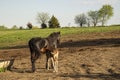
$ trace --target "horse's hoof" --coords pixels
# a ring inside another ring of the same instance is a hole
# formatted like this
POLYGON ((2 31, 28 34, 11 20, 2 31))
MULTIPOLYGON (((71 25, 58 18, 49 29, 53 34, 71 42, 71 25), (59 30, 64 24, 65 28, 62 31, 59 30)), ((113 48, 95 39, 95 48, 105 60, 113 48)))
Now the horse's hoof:
POLYGON ((58 71, 53 70, 55 71, 52 72, 57 73, 58 71))
POLYGON ((33 73, 36 71, 34 70, 30 71, 33 73))
POLYGON ((36 71, 31 71, 31 73, 34 73, 36 71))
POLYGON ((46 70, 50 70, 50 68, 46 68, 46 70))

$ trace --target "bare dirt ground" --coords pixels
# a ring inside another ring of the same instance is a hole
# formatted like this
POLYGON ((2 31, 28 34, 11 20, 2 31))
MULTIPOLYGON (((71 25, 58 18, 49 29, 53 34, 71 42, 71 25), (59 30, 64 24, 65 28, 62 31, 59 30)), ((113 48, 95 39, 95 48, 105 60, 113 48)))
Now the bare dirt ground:
POLYGON ((61 44, 59 50, 60 51, 59 58, 59 72, 57 73, 53 73, 51 68, 49 71, 45 69, 45 55, 41 55, 43 56, 37 60, 36 65, 37 70, 35 73, 31 73, 30 53, 28 47, 15 47, 12 49, 8 49, 0 50, 0 57, 3 58, 7 58, 11 56, 17 56, 13 65, 12 70, 11 68, 12 71, 1 72, 0 75, 0 80, 120 80, 120 31, 114 31, 114 32, 94 33, 86 33, 76 34, 64 36, 61 37, 61 44))

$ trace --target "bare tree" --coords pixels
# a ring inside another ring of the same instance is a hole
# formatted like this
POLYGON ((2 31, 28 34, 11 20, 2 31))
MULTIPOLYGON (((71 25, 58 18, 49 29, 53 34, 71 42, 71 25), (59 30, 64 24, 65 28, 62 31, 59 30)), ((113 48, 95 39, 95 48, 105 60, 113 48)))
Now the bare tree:
POLYGON ((76 18, 74 19, 76 24, 79 24, 82 28, 83 24, 86 24, 87 23, 85 14, 80 14, 74 17, 76 18))
POLYGON ((88 16, 86 19, 87 22, 87 26, 90 27, 90 18, 88 16))
POLYGON ((48 13, 40 12, 42 13, 37 13, 37 21, 40 25, 41 23, 41 25, 43 28, 42 24, 45 24, 46 26, 46 24, 50 18, 48 13))
POLYGON ((93 24, 95 28, 99 20, 99 12, 97 11, 89 11, 88 13, 88 17, 89 16, 92 23, 93 23, 93 24))

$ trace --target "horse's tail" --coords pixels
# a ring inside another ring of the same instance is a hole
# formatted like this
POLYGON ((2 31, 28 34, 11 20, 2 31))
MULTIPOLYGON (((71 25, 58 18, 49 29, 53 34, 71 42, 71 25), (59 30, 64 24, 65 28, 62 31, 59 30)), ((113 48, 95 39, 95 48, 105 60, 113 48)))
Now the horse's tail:
POLYGON ((38 59, 38 58, 41 54, 38 46, 37 45, 37 41, 38 41, 42 38, 38 38, 38 40, 35 38, 31 38, 33 39, 30 39, 28 43, 31 54, 31 58, 38 59))
POLYGON ((35 53, 34 52, 34 49, 32 39, 31 40, 30 39, 28 43, 31 54, 35 53))
POLYGON ((30 39, 28 43, 31 55, 32 70, 34 73, 35 69, 35 62, 38 58, 39 56, 40 55, 36 53, 35 47, 34 43, 35 45, 34 40, 34 38, 30 39), (38 55, 38 56, 37 57, 37 55, 38 55))

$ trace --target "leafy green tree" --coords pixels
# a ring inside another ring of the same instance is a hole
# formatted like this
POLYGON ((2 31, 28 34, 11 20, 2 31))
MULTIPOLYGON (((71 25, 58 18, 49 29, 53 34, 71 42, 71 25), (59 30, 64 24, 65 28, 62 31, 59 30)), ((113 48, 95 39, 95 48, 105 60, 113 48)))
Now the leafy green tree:
POLYGON ((107 20, 109 20, 113 15, 113 7, 110 5, 103 5, 101 9, 99 11, 99 15, 101 19, 102 25, 103 27, 107 20))
POLYGON ((58 19, 53 15, 49 21, 49 28, 60 28, 60 25, 58 19))
POLYGON ((42 24, 45 24, 47 26, 46 24, 50 18, 48 13, 40 12, 42 13, 38 13, 37 16, 37 21, 40 25, 41 23, 41 27, 44 28, 46 27, 42 24))
POLYGON ((74 19, 76 24, 79 24, 81 28, 82 26, 84 26, 82 25, 87 23, 87 19, 86 21, 87 18, 85 14, 83 13, 84 14, 80 14, 74 17, 76 18, 74 19))
POLYGON ((94 26, 95 28, 99 20, 99 12, 97 11, 89 11, 88 14, 89 17, 94 26))

